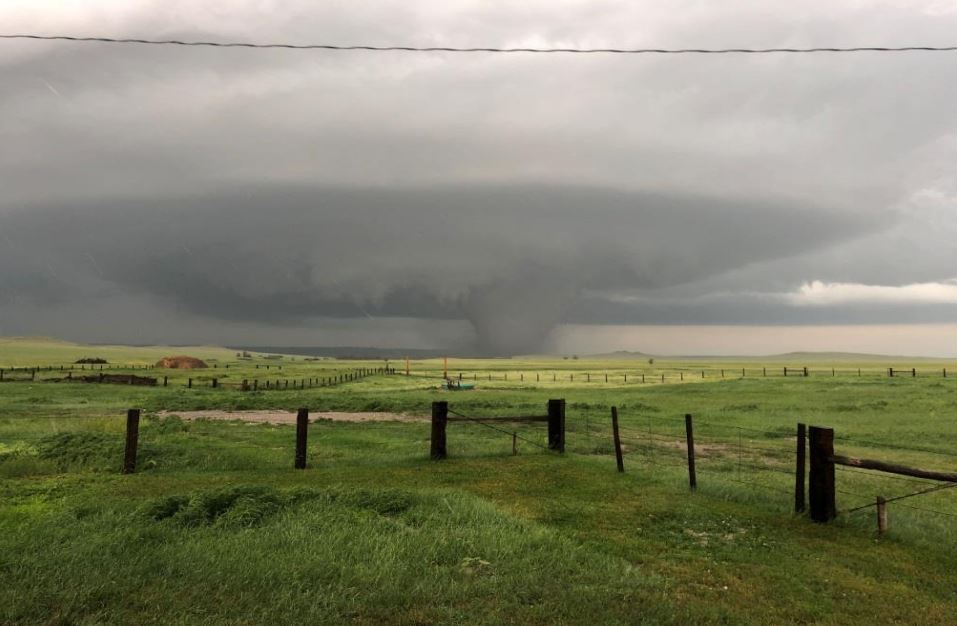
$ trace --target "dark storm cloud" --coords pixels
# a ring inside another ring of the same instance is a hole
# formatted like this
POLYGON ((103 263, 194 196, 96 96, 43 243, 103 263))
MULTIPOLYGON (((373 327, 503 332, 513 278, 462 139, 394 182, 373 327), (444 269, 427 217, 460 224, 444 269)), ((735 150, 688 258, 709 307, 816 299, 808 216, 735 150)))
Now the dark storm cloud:
MULTIPOLYGON (((483 349, 498 353, 537 349, 557 323, 813 323, 955 319, 947 303, 847 301, 807 307, 788 295, 814 279, 875 286, 944 281, 957 275, 952 242, 957 235, 954 58, 947 55, 657 58, 329 54, 6 43, 0 59, 0 324, 17 332, 40 332, 37 309, 59 307, 85 329, 95 324, 108 300, 124 338, 142 330, 123 319, 153 315, 205 328, 216 342, 215 324, 256 325, 256 333, 332 325, 330 318, 375 325, 384 317, 469 321, 483 349)), ((309 3, 189 3, 172 1, 65 8, 43 3, 0 10, 10 28, 205 39, 388 44, 749 45, 949 44, 957 19, 933 3, 804 3, 769 13, 752 4, 544 2, 505 7, 476 3, 409 3, 346 9, 309 3)))
MULTIPOLYGON (((834 243, 874 226, 818 208, 781 206, 765 201, 543 185, 389 189, 293 188, 288 185, 185 197, 130 198, 92 205, 32 208, 5 217, 4 232, 15 242, 0 251, 0 263, 19 264, 18 271, 3 275, 0 289, 42 300, 71 298, 95 288, 156 296, 187 312, 227 320, 282 323, 314 317, 393 316, 471 320, 484 348, 499 353, 511 345, 534 350, 584 289, 665 287, 711 276, 747 263, 789 255, 834 243)), ((582 321, 605 322, 612 318, 597 310, 582 321)))

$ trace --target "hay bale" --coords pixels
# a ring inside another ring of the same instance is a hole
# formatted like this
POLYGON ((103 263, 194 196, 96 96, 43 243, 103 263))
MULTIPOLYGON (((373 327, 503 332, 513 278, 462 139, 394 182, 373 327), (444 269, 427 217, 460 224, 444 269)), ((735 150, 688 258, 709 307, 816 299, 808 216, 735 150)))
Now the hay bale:
POLYGON ((156 363, 155 367, 159 368, 176 369, 200 369, 207 368, 208 364, 197 358, 183 355, 177 356, 165 357, 161 359, 156 363))

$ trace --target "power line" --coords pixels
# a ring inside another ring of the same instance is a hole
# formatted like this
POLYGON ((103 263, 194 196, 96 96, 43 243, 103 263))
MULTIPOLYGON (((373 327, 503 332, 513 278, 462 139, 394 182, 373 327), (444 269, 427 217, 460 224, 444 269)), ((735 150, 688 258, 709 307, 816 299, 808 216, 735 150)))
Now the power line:
POLYGON ((764 54, 850 53, 865 52, 903 53, 908 52, 957 52, 957 46, 902 46, 898 47, 878 46, 789 48, 782 47, 770 48, 581 48, 559 47, 466 47, 444 46, 399 46, 267 43, 235 42, 192 41, 169 39, 116 38, 88 36, 17 34, 0 34, 0 39, 17 39, 51 41, 65 41, 83 43, 98 43, 200 47, 343 51, 396 52, 496 53, 575 54, 685 55, 764 54))

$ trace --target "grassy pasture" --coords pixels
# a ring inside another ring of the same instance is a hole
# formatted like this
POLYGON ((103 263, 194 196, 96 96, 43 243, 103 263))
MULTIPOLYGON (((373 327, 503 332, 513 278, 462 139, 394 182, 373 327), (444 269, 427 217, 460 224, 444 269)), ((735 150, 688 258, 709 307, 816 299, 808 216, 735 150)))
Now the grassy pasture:
MULTIPOLYGON (((171 376, 170 388, 27 381, 0 383, 0 623, 394 623, 398 624, 605 623, 902 623, 951 624, 957 607, 957 488, 890 504, 891 532, 878 540, 871 507, 822 527, 792 514, 793 433, 796 422, 835 427, 837 452, 950 471, 957 469, 957 378, 942 378, 943 361, 887 362, 805 358, 811 377, 782 378, 780 361, 519 359, 450 360, 450 373, 477 376, 475 391, 441 390, 442 360, 412 362, 412 376, 376 376, 332 387, 243 393, 234 389, 184 388, 187 372, 155 370, 145 375, 171 376), (154 412, 213 408, 383 411, 427 416, 431 400, 447 399, 454 411, 474 417, 541 412, 551 396, 567 400, 568 454, 543 452, 544 427, 519 425, 519 454, 512 457, 510 436, 470 422, 449 425, 449 460, 428 461, 429 424, 412 422, 343 423, 318 420, 310 425, 309 470, 292 470, 294 427, 154 417, 154 412), (121 476, 124 416, 127 407, 143 407, 138 474, 121 476), (684 413, 695 415, 699 490, 689 494, 682 446, 684 413), (608 409, 619 406, 626 447, 626 474, 614 472, 608 409), (919 378, 887 378, 887 367, 918 367, 919 378)), ((150 363, 173 352, 217 359, 214 373, 226 380, 320 378, 383 362, 235 359, 235 354, 190 349, 118 348, 114 356, 99 348, 21 342, 15 354, 0 343, 0 366, 61 365, 83 356, 100 356, 129 365, 150 363)), ((928 485, 863 472, 838 470, 838 506, 845 511, 883 496, 903 495, 928 485)))

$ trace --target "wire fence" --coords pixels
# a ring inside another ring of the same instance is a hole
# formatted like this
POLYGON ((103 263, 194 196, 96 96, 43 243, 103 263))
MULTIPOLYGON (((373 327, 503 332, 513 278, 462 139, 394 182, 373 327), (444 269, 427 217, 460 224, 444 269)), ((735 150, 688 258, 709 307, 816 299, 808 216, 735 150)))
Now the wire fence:
MULTIPOLYGON (((783 437, 773 429, 752 428, 706 420, 693 419, 693 471, 689 462, 686 423, 682 418, 657 415, 631 416, 619 430, 623 458, 628 466, 639 462, 639 473, 654 473, 657 469, 694 473, 696 479, 703 476, 704 482, 727 482, 787 497, 773 499, 789 505, 794 502, 796 476, 796 436, 783 437)), ((949 518, 957 517, 957 499, 944 500, 944 493, 957 493, 957 483, 944 482, 836 465, 842 514, 850 516, 877 507, 878 494, 883 502, 921 513, 949 518), (928 504, 920 506, 902 502, 920 496, 928 504), (935 504, 930 501, 932 494, 940 494, 935 504)), ((953 451, 897 444, 885 445, 875 441, 848 437, 835 439, 841 444, 845 441, 868 446, 892 456, 896 452, 926 455, 945 462, 957 457, 953 451)), ((582 431, 590 447, 602 453, 614 455, 614 437, 610 421, 598 426, 591 417, 582 431)))
MULTIPOLYGON (((780 428, 754 428, 716 421, 675 417, 646 412, 626 415, 618 429, 621 451, 627 470, 643 475, 665 472, 670 476, 692 471, 701 480, 692 486, 728 483, 767 493, 770 503, 794 504, 797 475, 795 436, 782 435, 780 428)), ((267 437, 251 437, 243 432, 209 428, 193 421, 179 431, 171 420, 147 418, 142 441, 148 461, 157 467, 173 469, 179 460, 191 471, 199 467, 226 471, 255 470, 267 467, 288 467, 294 442, 287 429, 269 433, 267 437), (198 444, 206 457, 184 454, 181 447, 198 444)), ((895 474, 864 468, 835 464, 837 491, 840 512, 851 517, 878 507, 878 495, 883 503, 923 516, 957 517, 957 483, 895 474)), ((497 437, 511 439, 513 455, 519 453, 518 444, 551 454, 560 453, 552 444, 551 433, 546 444, 541 423, 497 421, 502 418, 449 409, 448 413, 476 431, 463 432, 456 444, 468 453, 499 454, 490 443, 497 437)), ((614 458, 616 450, 610 421, 586 412, 563 420, 562 446, 568 453, 614 458)), ((123 430, 121 421, 98 424, 96 429, 82 428, 53 432, 0 433, 0 463, 22 453, 56 445, 55 435, 83 433, 95 435, 86 442, 97 454, 97 433, 120 441, 123 430)), ((850 436, 834 438, 838 445, 866 446, 892 457, 903 452, 946 464, 957 457, 957 452, 916 445, 891 444, 850 436)), ((310 444, 310 456, 319 449, 310 444)), ((539 420, 543 418, 513 418, 517 420, 539 420)), ((412 451, 415 445, 411 440, 407 444, 412 451)))

